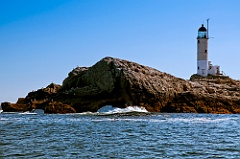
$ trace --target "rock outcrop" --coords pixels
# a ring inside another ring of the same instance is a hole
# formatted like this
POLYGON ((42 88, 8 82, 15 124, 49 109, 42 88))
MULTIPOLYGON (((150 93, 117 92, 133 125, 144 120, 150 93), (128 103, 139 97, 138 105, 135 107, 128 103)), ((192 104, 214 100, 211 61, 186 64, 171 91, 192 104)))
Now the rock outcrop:
POLYGON ((104 105, 112 105, 120 107, 124 107, 128 105, 137 105, 146 107, 150 111, 154 111, 159 112, 163 107, 167 105, 168 101, 175 96, 175 94, 191 88, 191 83, 184 80, 159 71, 155 69, 124 60, 123 60, 108 57, 103 59, 91 67, 90 68, 82 67, 78 67, 68 74, 70 75, 63 81, 61 97, 67 97, 65 98, 61 98, 62 102, 67 103, 72 103, 72 105, 77 112, 90 111, 96 111, 104 105))
POLYGON ((69 113, 90 111, 94 112, 105 105, 111 105, 119 107, 125 107, 129 105, 136 105, 145 107, 148 111, 155 112, 172 112, 215 113, 240 113, 240 96, 239 81, 226 77, 210 77, 205 78, 193 75, 190 80, 185 80, 157 70, 153 68, 145 66, 132 62, 115 58, 106 57, 91 67, 78 67, 74 69, 69 73, 67 78, 63 82, 62 86, 54 84, 51 84, 45 88, 40 89, 34 92, 30 92, 25 98, 21 100, 21 105, 6 103, 2 103, 3 111, 22 110, 40 108, 46 111, 44 113, 69 113), (6 108, 10 108, 9 104, 20 109, 4 109, 6 108))

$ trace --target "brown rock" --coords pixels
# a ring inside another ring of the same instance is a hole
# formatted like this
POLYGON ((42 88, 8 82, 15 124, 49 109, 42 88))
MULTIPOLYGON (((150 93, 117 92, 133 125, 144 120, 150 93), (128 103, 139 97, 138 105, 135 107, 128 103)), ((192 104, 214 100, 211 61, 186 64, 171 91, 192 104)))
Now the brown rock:
POLYGON ((190 81, 175 77, 169 74, 162 72, 150 67, 145 66, 132 62, 115 58, 106 57, 91 67, 78 67, 72 70, 64 81, 62 87, 53 83, 46 87, 33 92, 30 92, 25 99, 21 99, 15 104, 3 103, 4 110, 18 110, 34 108, 41 108, 47 113, 69 113, 90 111, 94 112, 105 105, 111 105, 119 107, 125 107, 129 105, 136 105, 145 107, 148 111, 155 112, 162 112, 209 113, 240 113, 240 103, 239 90, 240 82, 225 76, 211 76, 203 77, 196 75, 191 76, 190 81))
POLYGON ((215 89, 211 87, 207 87, 208 94, 209 92, 211 94, 216 92, 216 90, 215 89))
POLYGON ((62 94, 62 102, 74 102, 73 106, 78 112, 87 111, 97 111, 101 106, 108 105, 113 105, 121 107, 128 105, 141 105, 152 111, 160 111, 162 107, 166 105, 171 96, 174 96, 175 92, 181 92, 189 89, 192 87, 191 83, 184 80, 162 72, 152 68, 124 60, 108 57, 103 59, 90 68, 80 68, 78 67, 69 73, 69 77, 64 80, 62 88, 66 98, 62 94))
POLYGON ((56 96, 57 92, 61 89, 61 86, 53 83, 52 83, 45 88, 42 88, 36 91, 35 91, 28 93, 28 94, 25 99, 25 103, 29 104, 30 103, 34 102, 35 101, 53 101, 56 96))
POLYGON ((7 102, 2 102, 4 103, 1 103, 2 110, 5 112, 23 112, 28 111, 32 109, 30 105, 22 104, 15 104, 7 102))
POLYGON ((44 111, 44 113, 53 114, 51 113, 58 114, 72 113, 76 113, 75 109, 70 106, 71 105, 64 104, 60 102, 48 102, 50 103, 46 103, 44 111))

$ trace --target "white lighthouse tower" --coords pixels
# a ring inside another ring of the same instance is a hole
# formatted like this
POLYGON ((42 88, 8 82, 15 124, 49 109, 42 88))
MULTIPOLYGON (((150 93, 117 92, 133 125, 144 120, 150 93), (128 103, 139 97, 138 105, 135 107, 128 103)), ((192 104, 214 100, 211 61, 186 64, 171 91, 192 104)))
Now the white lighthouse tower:
POLYGON ((207 30, 204 26, 203 23, 202 25, 199 29, 198 31, 197 44, 197 74, 203 76, 207 76, 208 74, 208 39, 209 39, 208 37, 207 30))
POLYGON ((209 18, 207 21, 207 29, 205 28, 203 24, 202 25, 199 29, 198 31, 197 44, 197 74, 201 76, 205 76, 205 77, 209 75, 215 76, 219 76, 223 74, 220 74, 220 66, 216 65, 214 67, 211 63, 211 61, 208 61, 208 40, 209 38, 208 27, 209 29, 208 24, 209 18))

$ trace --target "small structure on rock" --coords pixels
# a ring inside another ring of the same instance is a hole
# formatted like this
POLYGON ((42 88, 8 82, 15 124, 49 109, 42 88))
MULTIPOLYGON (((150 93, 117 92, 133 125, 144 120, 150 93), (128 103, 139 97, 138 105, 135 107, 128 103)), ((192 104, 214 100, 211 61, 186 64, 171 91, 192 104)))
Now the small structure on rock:
POLYGON ((201 76, 205 76, 205 77, 209 75, 217 76, 221 75, 220 72, 220 66, 216 65, 212 65, 210 60, 209 62, 208 59, 208 41, 209 37, 208 28, 209 30, 208 23, 209 18, 207 21, 207 29, 205 28, 203 24, 202 25, 199 29, 198 31, 197 44, 197 74, 201 76))

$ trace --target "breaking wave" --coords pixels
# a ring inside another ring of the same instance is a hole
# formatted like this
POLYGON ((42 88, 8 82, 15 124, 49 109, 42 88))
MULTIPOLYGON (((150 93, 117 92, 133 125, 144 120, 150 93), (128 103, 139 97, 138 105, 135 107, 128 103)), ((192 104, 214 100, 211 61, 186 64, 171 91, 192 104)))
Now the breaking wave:
POLYGON ((149 113, 144 107, 134 106, 129 106, 125 108, 122 108, 114 107, 111 105, 107 105, 103 107, 98 110, 97 113, 99 115, 105 115, 120 114, 144 114, 149 113))
POLYGON ((40 109, 33 109, 32 111, 18 112, 4 112, 1 110, 0 109, 0 113, 5 114, 28 114, 33 115, 40 114, 44 114, 44 110, 40 109))

